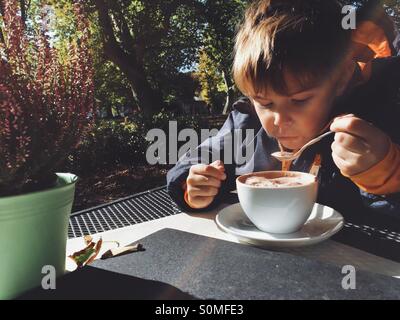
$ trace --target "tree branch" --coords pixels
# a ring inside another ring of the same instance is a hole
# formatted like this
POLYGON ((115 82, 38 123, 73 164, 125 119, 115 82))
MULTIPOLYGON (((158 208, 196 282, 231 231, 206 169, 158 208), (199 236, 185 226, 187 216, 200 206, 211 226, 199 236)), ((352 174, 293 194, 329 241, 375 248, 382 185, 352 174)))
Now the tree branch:
POLYGON ((110 16, 110 9, 105 0, 93 0, 98 13, 99 23, 102 33, 103 38, 104 52, 108 59, 118 66, 127 77, 135 94, 133 94, 137 97, 141 107, 145 113, 151 114, 160 110, 162 103, 162 97, 160 93, 154 90, 147 81, 145 69, 140 60, 138 60, 137 55, 136 48, 131 49, 135 52, 130 53, 124 50, 121 45, 117 40, 110 16))
POLYGON ((130 31, 127 21, 123 12, 123 9, 119 3, 117 3, 118 9, 119 9, 117 13, 121 26, 120 28, 121 32, 121 39, 122 45, 125 51, 129 52, 134 54, 131 49, 135 47, 135 41, 130 31))
POLYGON ((109 14, 109 8, 104 0, 95 0, 95 5, 98 12, 99 18, 99 23, 102 30, 103 41, 104 49, 106 54, 112 61, 118 65, 124 64, 124 61, 129 61, 129 59, 131 63, 136 63, 129 54, 124 51, 120 46, 115 36, 111 20, 109 14))

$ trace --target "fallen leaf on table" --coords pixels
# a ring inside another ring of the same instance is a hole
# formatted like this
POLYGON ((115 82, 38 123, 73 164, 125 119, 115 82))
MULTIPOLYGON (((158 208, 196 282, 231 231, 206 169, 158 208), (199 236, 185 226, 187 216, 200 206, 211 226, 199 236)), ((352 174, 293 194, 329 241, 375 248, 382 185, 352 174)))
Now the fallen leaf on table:
POLYGON ((85 237, 84 235, 84 240, 86 245, 89 245, 93 240, 92 236, 90 235, 86 235, 85 237))
POLYGON ((96 243, 92 241, 92 237, 90 236, 85 236, 84 240, 87 246, 83 249, 69 256, 73 261, 77 264, 78 268, 82 268, 82 267, 91 263, 92 263, 97 256, 101 248, 102 244, 102 240, 101 237, 97 243, 96 243))
POLYGON ((108 259, 109 258, 116 257, 130 253, 141 251, 143 251, 145 250, 142 244, 138 243, 138 244, 131 246, 126 246, 124 247, 111 249, 105 252, 101 257, 102 260, 108 259))

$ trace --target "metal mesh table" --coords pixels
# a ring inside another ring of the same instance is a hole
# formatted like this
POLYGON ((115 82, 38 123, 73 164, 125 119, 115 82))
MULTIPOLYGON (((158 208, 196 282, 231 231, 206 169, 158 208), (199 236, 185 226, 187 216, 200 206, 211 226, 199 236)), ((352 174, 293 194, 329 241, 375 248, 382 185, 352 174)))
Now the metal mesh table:
MULTIPOLYGON (((163 186, 140 193, 106 204, 77 212, 72 214, 70 220, 68 234, 69 238, 81 237, 86 235, 99 233, 124 227, 181 213, 181 211, 170 197, 167 192, 166 186, 163 186)), ((354 233, 365 234, 371 237, 384 239, 390 242, 400 243, 400 233, 384 228, 379 229, 365 224, 356 224, 349 222, 345 222, 345 230, 350 231, 354 233)))
POLYGON ((177 214, 181 212, 176 205, 171 199, 167 193, 166 186, 165 186, 139 193, 110 203, 74 213, 71 215, 69 224, 68 235, 70 239, 121 228, 156 219, 177 214))
MULTIPOLYGON (((139 193, 113 202, 71 214, 68 235, 70 240, 91 234, 96 234, 131 226, 171 216, 181 216, 181 211, 167 193, 166 185, 158 188, 139 193)), ((351 248, 362 250, 371 254, 400 263, 400 227, 398 222, 377 215, 375 220, 367 219, 360 221, 347 220, 341 232, 332 238, 337 243, 345 244, 351 248)), ((325 244, 316 247, 308 248, 301 248, 292 252, 300 251, 319 256, 325 256, 329 250, 323 249, 321 253, 318 248, 324 248, 325 244)), ((181 221, 182 217, 176 219, 177 226, 180 227, 186 224, 190 230, 201 221, 194 218, 188 222, 181 221)), ((204 226, 200 227, 203 232, 207 228, 211 230, 216 228, 213 219, 208 227, 204 226)), ((237 195, 230 194, 236 198, 229 199, 229 203, 238 202, 237 195)), ((163 227, 171 227, 171 219, 168 224, 163 227)), ((339 252, 335 249, 335 255, 339 252)))

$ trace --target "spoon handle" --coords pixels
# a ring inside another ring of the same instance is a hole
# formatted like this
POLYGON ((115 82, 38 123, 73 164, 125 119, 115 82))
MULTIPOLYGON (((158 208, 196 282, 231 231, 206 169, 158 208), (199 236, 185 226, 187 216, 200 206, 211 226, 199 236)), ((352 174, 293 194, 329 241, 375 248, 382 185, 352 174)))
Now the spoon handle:
POLYGON ((306 148, 315 143, 319 141, 325 137, 335 132, 332 131, 329 131, 313 139, 304 145, 300 150, 302 150, 302 151, 306 148))
POLYGON ((288 155, 283 155, 282 152, 275 152, 271 155, 280 161, 288 161, 293 160, 299 157, 306 148, 315 143, 319 141, 325 137, 335 132, 331 131, 329 131, 321 135, 316 138, 312 139, 296 152, 294 154, 292 153, 288 155))

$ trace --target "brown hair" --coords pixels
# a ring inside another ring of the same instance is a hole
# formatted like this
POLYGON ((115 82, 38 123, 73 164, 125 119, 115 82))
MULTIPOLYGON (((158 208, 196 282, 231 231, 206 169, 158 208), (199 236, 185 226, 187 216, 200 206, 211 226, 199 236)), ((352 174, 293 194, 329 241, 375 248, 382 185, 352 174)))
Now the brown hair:
POLYGON ((298 79, 304 88, 312 87, 324 78, 329 76, 348 51, 350 42, 351 30, 343 30, 341 21, 343 17, 340 4, 334 0, 259 0, 252 3, 246 11, 244 20, 239 29, 236 39, 233 75, 236 85, 244 94, 249 95, 264 92, 270 85, 274 91, 283 94, 287 94, 287 84, 284 77, 286 71, 298 79))

